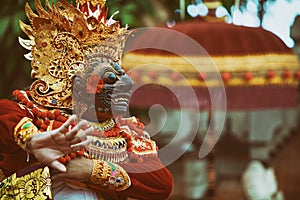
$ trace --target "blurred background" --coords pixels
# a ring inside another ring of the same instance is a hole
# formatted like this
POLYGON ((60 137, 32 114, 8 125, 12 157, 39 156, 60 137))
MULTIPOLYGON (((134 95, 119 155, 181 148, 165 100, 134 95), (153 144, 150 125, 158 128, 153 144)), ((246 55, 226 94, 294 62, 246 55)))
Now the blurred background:
MULTIPOLYGON (((208 155, 200 159, 198 153, 204 140, 205 135, 211 122, 218 123, 218 114, 212 112, 209 106, 202 108, 203 112, 192 111, 175 107, 165 108, 167 119, 162 127, 154 137, 162 148, 170 142, 176 132, 175 126, 183 112, 187 122, 197 114, 200 119, 197 130, 197 134, 191 144, 180 143, 185 152, 174 162, 167 166, 173 174, 175 187, 170 199, 204 199, 231 200, 252 199, 256 200, 279 199, 296 200, 300 198, 299 186, 300 182, 300 148, 298 96, 299 64, 294 58, 300 58, 300 0, 165 0, 108 0, 107 6, 111 15, 119 10, 119 14, 115 16, 123 26, 128 24, 130 29, 145 27, 164 27, 180 31, 190 36, 202 45, 207 53, 217 60, 221 57, 230 59, 229 66, 240 61, 236 57, 255 60, 257 55, 264 59, 257 65, 262 66, 261 70, 247 61, 244 67, 232 71, 230 67, 222 67, 221 74, 226 88, 228 109, 223 130, 220 139, 208 155), (264 73, 274 81, 261 80, 264 73), (293 60, 285 59, 287 54, 293 60), (221 42, 216 44, 216 39, 221 42)), ((32 81, 30 77, 30 62, 23 57, 26 52, 18 43, 18 36, 25 38, 25 34, 20 31, 18 20, 28 23, 25 15, 24 8, 26 1, 20 0, 2 0, 0 8, 0 51, 1 59, 0 98, 10 98, 12 90, 28 87, 32 81)), ((151 126, 159 126, 164 114, 157 114, 154 119, 148 116, 149 108, 157 101, 149 101, 147 106, 140 106, 137 102, 140 98, 138 93, 132 100, 131 113, 141 118, 146 124, 152 122, 151 126)), ((203 95, 203 84, 198 84, 194 91, 199 91, 199 96, 203 95)), ((133 56, 152 56, 151 52, 143 51, 133 56)), ((131 68, 142 63, 134 63, 130 61, 127 67, 131 68)), ((34 8, 33 0, 28 0, 29 4, 34 8)), ((146 76, 150 76, 148 72, 141 72, 146 76)), ((198 73, 186 75, 195 77, 198 73)), ((158 84, 162 84, 159 79, 155 78, 158 84)), ((54 3, 58 0, 48 0, 54 3)), ((200 104, 203 99, 199 98, 200 104)))

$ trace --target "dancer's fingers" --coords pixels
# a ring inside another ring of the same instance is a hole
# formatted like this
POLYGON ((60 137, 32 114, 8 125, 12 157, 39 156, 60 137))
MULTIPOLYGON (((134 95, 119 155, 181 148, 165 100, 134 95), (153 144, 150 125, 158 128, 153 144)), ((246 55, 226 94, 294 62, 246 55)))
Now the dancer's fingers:
POLYGON ((63 125, 58 128, 58 131, 62 133, 64 133, 68 131, 69 129, 69 128, 76 119, 76 115, 73 115, 69 117, 67 121, 63 123, 63 125))
POLYGON ((60 172, 66 172, 67 170, 65 166, 66 165, 64 165, 57 160, 55 160, 51 162, 49 166, 54 169, 59 171, 60 172))
POLYGON ((92 142, 92 138, 87 138, 86 140, 76 144, 72 145, 71 144, 71 148, 73 152, 75 151, 79 151, 83 149, 87 149, 85 148, 92 142))
POLYGON ((83 128, 83 127, 87 125, 87 121, 83 120, 81 121, 76 125, 68 132, 65 134, 66 139, 69 140, 73 140, 76 135, 77 135, 79 130, 83 128))

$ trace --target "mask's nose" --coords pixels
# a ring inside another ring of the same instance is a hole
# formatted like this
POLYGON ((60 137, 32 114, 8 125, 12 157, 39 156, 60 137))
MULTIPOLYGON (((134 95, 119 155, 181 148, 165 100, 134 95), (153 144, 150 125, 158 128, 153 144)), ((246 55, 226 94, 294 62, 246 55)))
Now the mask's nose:
POLYGON ((131 78, 127 75, 125 74, 123 75, 122 75, 120 79, 117 83, 117 86, 118 90, 123 91, 129 91, 131 90, 133 86, 133 82, 131 78))

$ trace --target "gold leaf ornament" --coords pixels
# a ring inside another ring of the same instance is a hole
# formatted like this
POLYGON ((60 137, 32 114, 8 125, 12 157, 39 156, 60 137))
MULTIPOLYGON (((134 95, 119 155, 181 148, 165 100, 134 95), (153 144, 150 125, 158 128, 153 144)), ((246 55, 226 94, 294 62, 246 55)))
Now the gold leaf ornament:
POLYGON ((79 18, 78 16, 75 16, 72 28, 72 34, 74 34, 74 35, 79 41, 83 41, 87 39, 89 35, 89 31, 88 26, 86 22, 83 18, 79 18))

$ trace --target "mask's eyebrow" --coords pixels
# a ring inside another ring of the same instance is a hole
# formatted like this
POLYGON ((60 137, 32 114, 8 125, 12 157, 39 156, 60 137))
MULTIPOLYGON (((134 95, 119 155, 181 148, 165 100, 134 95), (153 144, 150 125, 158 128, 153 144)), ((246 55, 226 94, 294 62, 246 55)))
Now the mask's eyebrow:
POLYGON ((120 74, 123 74, 125 72, 123 68, 117 63, 113 63, 111 64, 116 71, 120 74))
POLYGON ((121 75, 121 72, 117 71, 114 67, 111 66, 113 65, 111 65, 103 67, 101 71, 102 71, 101 74, 98 75, 102 76, 107 72, 111 72, 115 74, 118 79, 119 75, 121 75))

